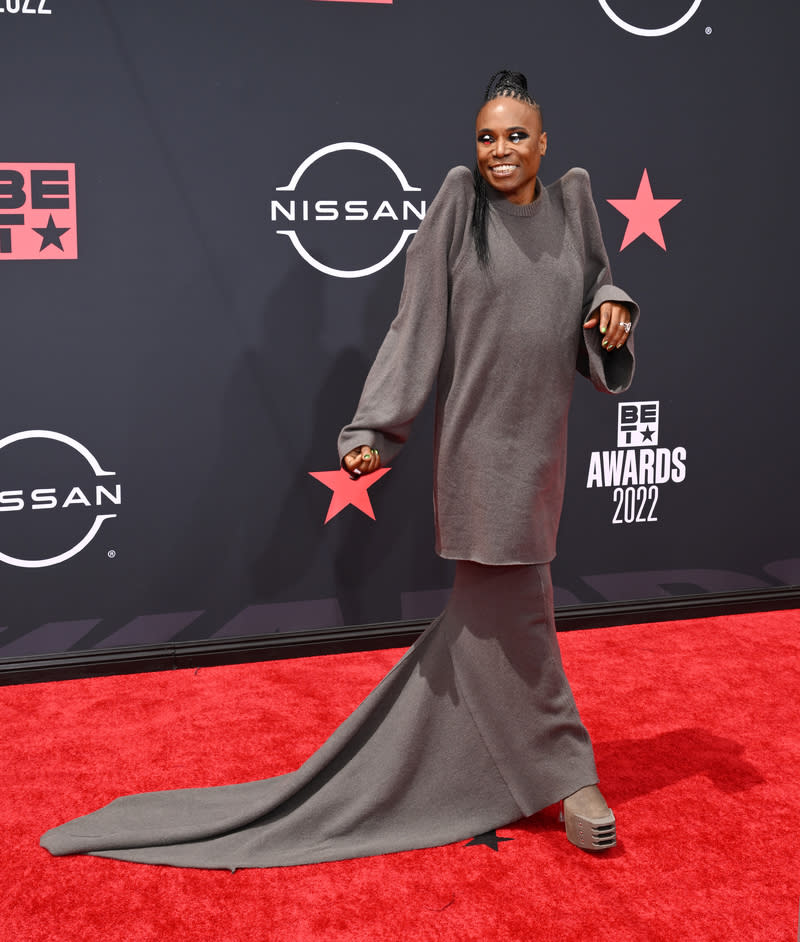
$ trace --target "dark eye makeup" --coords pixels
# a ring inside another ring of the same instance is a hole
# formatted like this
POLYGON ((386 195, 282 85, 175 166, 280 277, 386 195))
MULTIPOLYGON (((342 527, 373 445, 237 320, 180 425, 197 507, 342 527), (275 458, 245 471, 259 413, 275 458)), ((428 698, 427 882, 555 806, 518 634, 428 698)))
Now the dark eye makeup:
MULTIPOLYGON (((517 144, 530 137, 529 133, 523 130, 513 130, 508 133, 508 139, 512 144, 517 144)), ((491 133, 485 131, 479 133, 477 136, 478 143, 485 144, 494 142, 495 138, 491 133)))

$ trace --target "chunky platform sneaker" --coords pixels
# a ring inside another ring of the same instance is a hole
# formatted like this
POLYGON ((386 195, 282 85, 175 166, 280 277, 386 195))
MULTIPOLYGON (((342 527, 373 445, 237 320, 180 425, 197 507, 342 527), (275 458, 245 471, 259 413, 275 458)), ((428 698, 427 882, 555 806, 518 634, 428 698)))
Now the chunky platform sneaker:
POLYGON ((607 806, 597 786, 588 786, 561 801, 561 819, 565 824, 566 834, 569 841, 579 848, 590 851, 602 851, 616 846, 616 824, 614 814, 607 806))

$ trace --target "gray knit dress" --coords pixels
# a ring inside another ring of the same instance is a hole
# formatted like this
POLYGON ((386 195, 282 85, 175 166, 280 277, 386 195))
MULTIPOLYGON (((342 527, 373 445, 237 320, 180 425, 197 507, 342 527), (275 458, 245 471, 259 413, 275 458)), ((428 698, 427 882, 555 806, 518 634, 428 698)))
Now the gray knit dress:
POLYGON ((567 415, 576 365, 600 389, 618 393, 629 386, 633 369, 632 342, 611 354, 602 351, 596 329, 585 333, 581 322, 604 300, 625 301, 636 321, 639 308, 612 283, 587 174, 577 169, 538 193, 534 203, 518 207, 493 193, 488 230, 491 261, 488 271, 479 266, 468 230, 474 197, 470 171, 456 167, 448 176, 407 252, 406 277, 399 310, 367 380, 354 420, 340 433, 340 455, 361 444, 377 446, 385 464, 397 454, 434 383, 437 389, 434 492, 438 553, 459 560, 449 605, 370 695, 298 770, 283 776, 240 784, 130 795, 45 833, 40 842, 54 855, 82 853, 144 863, 219 869, 283 866, 387 853, 461 840, 510 823, 597 781, 591 745, 564 674, 555 631, 549 570, 563 497, 567 415))

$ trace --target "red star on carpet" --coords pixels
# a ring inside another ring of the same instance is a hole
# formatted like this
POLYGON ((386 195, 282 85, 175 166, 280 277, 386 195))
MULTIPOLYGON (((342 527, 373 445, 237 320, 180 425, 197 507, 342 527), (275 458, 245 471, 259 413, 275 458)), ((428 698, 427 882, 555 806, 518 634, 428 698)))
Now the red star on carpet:
POLYGON ((368 495, 367 489, 389 471, 388 467, 377 470, 373 473, 352 479, 348 473, 341 469, 332 471, 309 472, 310 475, 322 483, 333 491, 325 522, 326 524, 346 507, 351 504, 375 521, 375 515, 368 495))
POLYGON ((609 203, 629 220, 620 249, 621 251, 642 234, 647 235, 666 252, 666 246, 659 220, 679 203, 681 199, 654 199, 646 168, 643 173, 635 199, 607 199, 609 203))

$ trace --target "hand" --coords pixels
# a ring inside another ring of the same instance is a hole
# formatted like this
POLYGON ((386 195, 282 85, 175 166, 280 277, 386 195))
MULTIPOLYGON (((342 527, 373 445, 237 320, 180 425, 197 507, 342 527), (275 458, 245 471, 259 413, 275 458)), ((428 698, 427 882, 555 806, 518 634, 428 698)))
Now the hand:
POLYGON ((368 445, 363 445, 352 450, 343 457, 343 467, 353 476, 358 476, 362 474, 368 474, 378 470, 381 466, 380 456, 377 450, 372 448, 368 445))
POLYGON ((602 347, 609 352, 623 346, 627 341, 629 335, 630 327, 626 330, 624 325, 630 325, 630 312, 627 306, 616 302, 606 301, 590 315, 589 319, 583 325, 584 329, 589 329, 599 325, 600 332, 603 336, 602 347))

